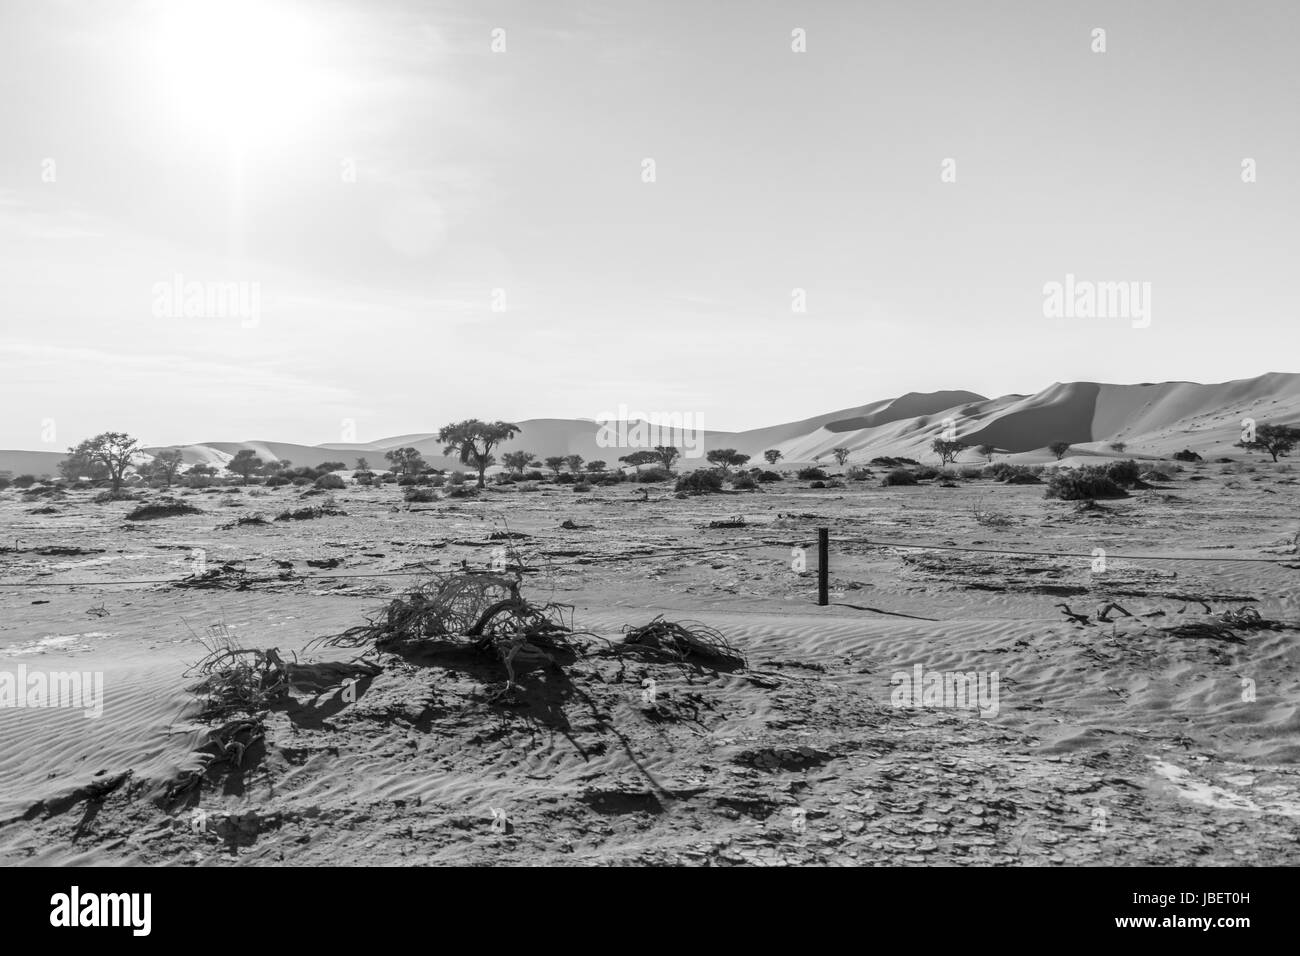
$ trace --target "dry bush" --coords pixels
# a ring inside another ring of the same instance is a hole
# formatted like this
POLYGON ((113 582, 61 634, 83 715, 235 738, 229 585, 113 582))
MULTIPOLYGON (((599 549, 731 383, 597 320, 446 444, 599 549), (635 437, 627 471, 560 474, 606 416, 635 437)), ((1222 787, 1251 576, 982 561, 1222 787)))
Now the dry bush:
POLYGON ((700 658, 710 662, 744 667, 746 663, 743 654, 716 629, 697 622, 669 622, 660 615, 644 626, 626 628, 620 651, 647 651, 668 656, 676 660, 700 658))

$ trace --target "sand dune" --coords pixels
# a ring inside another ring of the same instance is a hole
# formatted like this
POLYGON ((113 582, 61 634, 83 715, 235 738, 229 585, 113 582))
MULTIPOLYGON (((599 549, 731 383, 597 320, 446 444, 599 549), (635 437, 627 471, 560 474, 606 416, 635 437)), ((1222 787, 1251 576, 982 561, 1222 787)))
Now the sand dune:
MULTIPOLYGON (((883 455, 933 460, 929 445, 951 422, 959 439, 972 446, 990 442, 1012 460, 1042 461, 1048 459, 1047 446, 1054 441, 1069 441, 1077 452, 1107 454, 1105 444, 1118 439, 1127 443, 1129 455, 1162 457, 1186 447, 1203 455, 1235 455, 1243 418, 1254 417, 1259 422, 1295 423, 1300 420, 1300 373, 1269 373, 1255 378, 1208 385, 1186 382, 1126 385, 1079 382, 1054 384, 1033 395, 1011 395, 988 399, 966 390, 914 393, 808 419, 740 432, 704 431, 702 449, 733 447, 757 460, 767 448, 779 449, 788 464, 824 461, 840 445, 853 451, 852 463, 883 455)), ((384 468, 383 453, 404 446, 416 447, 433 467, 454 468, 458 462, 443 455, 435 431, 397 436, 361 443, 335 443, 313 446, 266 440, 235 442, 213 441, 180 446, 186 462, 222 466, 241 449, 251 449, 264 460, 289 460, 300 466, 342 460, 350 468, 357 457, 367 457, 372 467, 384 468)), ((541 456, 576 454, 613 465, 632 449, 601 447, 595 422, 569 419, 524 419, 520 436, 500 448, 500 453, 523 448, 541 456)), ((19 473, 54 473, 61 456, 51 452, 0 451, 0 469, 19 473)))

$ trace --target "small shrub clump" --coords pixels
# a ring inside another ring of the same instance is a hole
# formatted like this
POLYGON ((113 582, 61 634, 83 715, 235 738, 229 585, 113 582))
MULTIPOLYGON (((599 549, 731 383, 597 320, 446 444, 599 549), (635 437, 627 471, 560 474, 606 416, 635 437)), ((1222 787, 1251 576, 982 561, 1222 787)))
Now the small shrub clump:
POLYGON ((1044 497, 1070 501, 1090 500, 1128 497, 1127 492, 1108 475, 1109 467, 1090 465, 1076 469, 1060 470, 1052 474, 1044 497))
POLYGON ((896 468, 886 475, 881 484, 886 487, 895 486, 913 485, 917 484, 917 479, 914 473, 908 469, 900 468, 896 468))
POLYGON ((679 477, 675 486, 675 491, 690 494, 699 494, 716 493, 722 490, 723 482, 721 474, 717 471, 707 470, 698 470, 679 477))

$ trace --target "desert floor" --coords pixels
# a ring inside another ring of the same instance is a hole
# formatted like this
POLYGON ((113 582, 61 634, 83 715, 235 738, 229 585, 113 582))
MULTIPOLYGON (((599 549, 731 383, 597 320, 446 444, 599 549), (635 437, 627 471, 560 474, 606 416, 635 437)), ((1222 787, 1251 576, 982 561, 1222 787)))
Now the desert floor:
POLYGON ((88 491, 53 500, 0 492, 0 580, 25 586, 0 588, 0 669, 103 671, 104 715, 93 720, 72 709, 0 709, 0 863, 261 864, 1264 864, 1300 862, 1300 555, 1300 483, 1285 465, 1189 465, 1170 482, 1094 508, 1044 498, 1042 485, 1006 486, 986 479, 885 489, 875 481, 817 490, 793 479, 752 492, 676 499, 668 486, 623 484, 583 494, 550 483, 533 492, 491 487, 479 498, 406 506, 395 486, 334 492, 346 516, 223 527, 240 517, 322 503, 291 488, 187 493, 202 514, 128 523, 132 502, 91 503, 88 491), (485 566, 507 528, 526 563, 524 596, 573 605, 574 627, 611 640, 659 615, 713 625, 748 656, 748 668, 719 672, 699 662, 635 662, 597 654, 522 675, 525 693, 499 696, 505 676, 495 661, 416 661, 383 655, 375 667, 351 663, 357 652, 305 646, 367 620, 416 577, 300 577, 485 566), (292 700, 265 715, 266 739, 206 775, 184 800, 164 799, 168 785, 197 763, 211 724, 200 720, 187 669, 205 654, 198 636, 221 624, 243 645, 298 657, 292 700), (999 674, 997 715, 956 708, 894 706, 892 674, 923 669, 999 674), (1230 627, 1240 642, 1168 632, 1249 605, 1280 627, 1230 627), (189 575, 195 548, 230 586, 203 589, 127 582, 189 575), (815 528, 831 527, 831 607, 817 607, 815 528), (859 538, 1046 552, 1046 556, 890 548, 853 541, 859 538), (1173 563, 1110 556, 1183 554, 1212 560, 1173 563), (1107 551, 1106 572, 1093 573, 1094 548, 1107 551), (359 678, 353 702, 340 689, 348 676, 359 678), (656 681, 653 705, 642 699, 645 678, 656 681), (659 549, 716 549, 651 557, 659 549), (739 515, 744 527, 707 527, 739 515), (792 546, 809 547, 802 572, 792 546), (1067 620, 1062 602, 1089 622, 1067 620))

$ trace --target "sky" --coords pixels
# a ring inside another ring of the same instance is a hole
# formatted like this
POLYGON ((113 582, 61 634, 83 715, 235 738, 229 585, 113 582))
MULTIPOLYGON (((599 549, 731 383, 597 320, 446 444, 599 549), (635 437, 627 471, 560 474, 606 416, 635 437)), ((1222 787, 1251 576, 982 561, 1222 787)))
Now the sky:
POLYGON ((59 450, 101 430, 126 430, 147 445, 262 439, 313 444, 428 432, 457 419, 597 418, 623 407, 649 415, 690 413, 708 429, 758 428, 919 390, 968 389, 988 396, 1035 392, 1057 381, 1218 381, 1298 369, 1295 263, 1300 260, 1299 9, 1292 3, 861 2, 597 2, 329 0, 45 0, 0 4, 0 448, 59 450), (1135 282, 1127 310, 1046 314, 1047 285, 1135 282))

